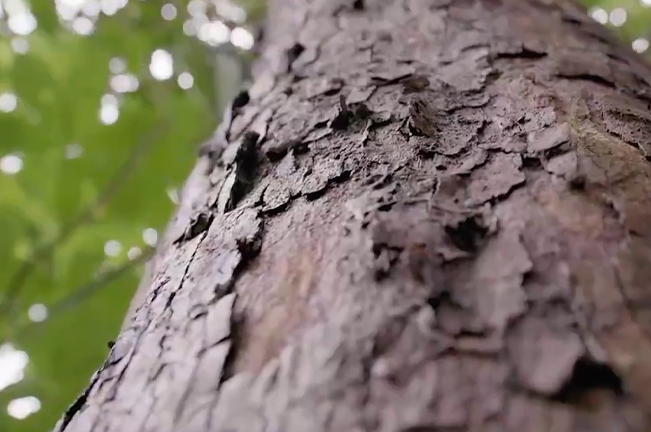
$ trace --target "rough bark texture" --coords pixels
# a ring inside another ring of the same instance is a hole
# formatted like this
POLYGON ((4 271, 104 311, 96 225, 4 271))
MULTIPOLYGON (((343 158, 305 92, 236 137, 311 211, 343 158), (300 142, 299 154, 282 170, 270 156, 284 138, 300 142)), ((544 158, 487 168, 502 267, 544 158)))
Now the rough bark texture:
POLYGON ((200 160, 187 185, 183 202, 160 252, 146 297, 85 392, 60 421, 57 431, 160 432, 451 431, 651 431, 651 315, 649 310, 651 271, 651 156, 650 69, 569 0, 276 0, 271 3, 268 45, 247 100, 241 100, 220 137, 231 142, 222 154, 218 144, 200 160))

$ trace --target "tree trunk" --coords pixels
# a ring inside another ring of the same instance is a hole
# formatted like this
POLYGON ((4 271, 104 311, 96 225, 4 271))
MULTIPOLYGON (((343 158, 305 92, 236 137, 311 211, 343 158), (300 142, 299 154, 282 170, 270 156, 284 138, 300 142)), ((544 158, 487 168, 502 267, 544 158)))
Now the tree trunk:
POLYGON ((650 68, 569 0, 271 0, 266 47, 247 98, 239 98, 207 156, 201 158, 186 185, 183 202, 162 243, 143 300, 84 393, 58 423, 58 432, 187 432, 508 431, 651 431, 651 314, 649 310, 651 271, 651 114, 650 68))

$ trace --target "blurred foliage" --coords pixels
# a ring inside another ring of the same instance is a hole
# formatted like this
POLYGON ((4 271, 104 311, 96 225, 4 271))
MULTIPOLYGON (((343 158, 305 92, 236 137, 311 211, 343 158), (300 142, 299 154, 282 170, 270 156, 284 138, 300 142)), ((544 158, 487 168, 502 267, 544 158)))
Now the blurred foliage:
POLYGON ((239 71, 223 64, 239 65, 236 45, 249 49, 252 41, 248 25, 262 15, 264 3, 250 0, 236 4, 227 1, 87 0, 0 0, 0 230, 0 407, 0 431, 46 431, 73 400, 108 353, 107 342, 115 337, 140 275, 141 263, 169 218, 179 189, 194 162, 198 143, 211 135, 225 100, 239 87, 239 71), (230 76, 217 76, 216 70, 230 70, 230 76))
POLYGON ((651 0, 580 0, 589 10, 589 14, 597 21, 607 26, 616 34, 626 41, 632 43, 637 52, 644 52, 648 57, 648 41, 651 40, 651 0))
MULTIPOLYGON (((252 27, 264 14, 264 0, 89 0, 0 0, 0 301, 0 430, 14 432, 48 431, 82 389, 108 352, 107 343, 116 335, 139 278, 143 260, 169 218, 180 188, 195 159, 197 144, 212 134, 224 103, 238 90, 241 74, 235 66, 251 46, 252 27)), ((651 9, 638 0, 585 1, 594 19, 610 26, 640 52, 648 49, 651 9)))

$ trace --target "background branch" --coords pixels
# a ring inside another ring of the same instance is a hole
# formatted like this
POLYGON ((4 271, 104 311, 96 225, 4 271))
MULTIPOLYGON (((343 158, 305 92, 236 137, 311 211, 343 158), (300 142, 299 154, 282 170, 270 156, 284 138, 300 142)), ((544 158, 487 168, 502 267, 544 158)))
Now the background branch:
POLYGON ((155 131, 140 139, 138 144, 133 147, 125 160, 109 180, 99 198, 83 210, 74 218, 66 224, 53 240, 42 245, 36 249, 32 256, 22 262, 9 281, 0 302, 0 317, 7 316, 12 316, 17 312, 14 307, 17 298, 24 287, 37 262, 51 255, 57 247, 63 243, 81 226, 93 221, 96 209, 106 205, 128 179, 130 174, 141 160, 144 153, 149 150, 158 139, 167 129, 166 123, 161 127, 156 127, 155 131))
MULTIPOLYGON (((112 270, 99 274, 98 277, 76 288, 72 293, 56 302, 48 307, 48 320, 73 308, 77 306, 95 293, 131 270, 150 259, 156 249, 151 247, 146 249, 137 257, 112 270)), ((23 336, 30 331, 46 321, 40 322, 27 322, 19 326, 14 333, 14 337, 23 336)))

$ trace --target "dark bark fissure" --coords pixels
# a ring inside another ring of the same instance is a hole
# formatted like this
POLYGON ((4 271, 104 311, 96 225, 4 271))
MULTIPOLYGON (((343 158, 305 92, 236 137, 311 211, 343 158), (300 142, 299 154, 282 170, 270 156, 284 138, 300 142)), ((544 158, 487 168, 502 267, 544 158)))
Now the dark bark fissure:
POLYGON ((141 304, 111 349, 110 359, 56 428, 60 431, 361 431, 497 430, 502 431, 648 430, 651 412, 651 348, 647 285, 651 277, 651 167, 645 158, 651 155, 649 68, 568 0, 276 0, 271 3, 264 53, 255 70, 255 84, 232 102, 215 137, 202 147, 201 157, 186 186, 181 203, 152 266, 152 279, 134 302, 141 304))

